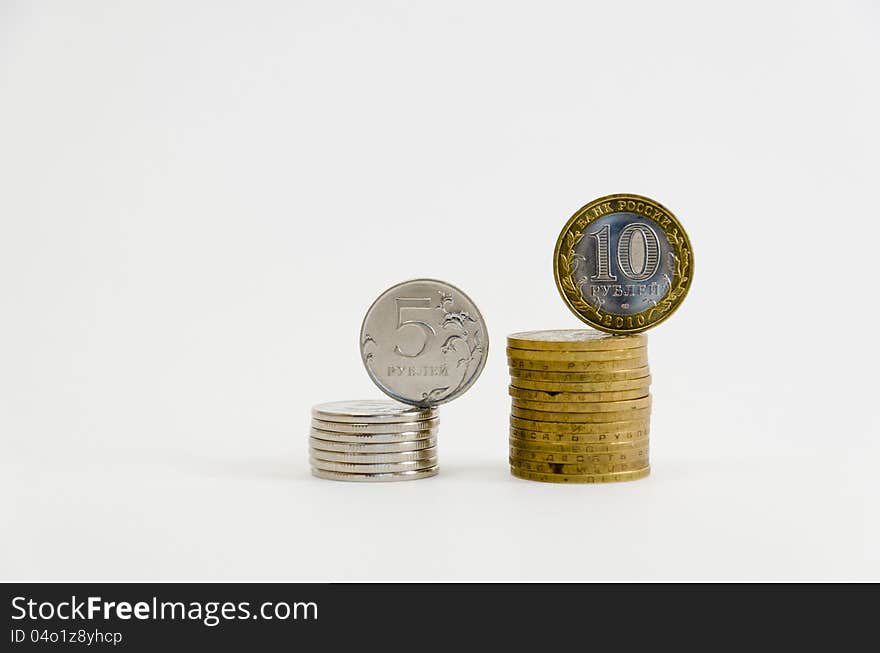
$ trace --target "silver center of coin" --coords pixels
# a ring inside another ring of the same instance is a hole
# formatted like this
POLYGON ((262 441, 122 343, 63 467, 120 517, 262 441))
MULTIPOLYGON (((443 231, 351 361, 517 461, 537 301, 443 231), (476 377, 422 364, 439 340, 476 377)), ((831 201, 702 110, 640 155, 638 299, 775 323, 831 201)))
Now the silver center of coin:
POLYGON ((592 222, 575 245, 571 263, 575 281, 584 300, 605 312, 617 315, 632 315, 643 311, 660 302, 670 290, 676 263, 672 249, 665 233, 656 223, 635 213, 619 212, 606 215, 592 222))
POLYGON ((367 312, 361 331, 361 354, 368 373, 381 390, 398 401, 419 406, 432 406, 451 401, 467 390, 479 376, 484 366, 488 349, 488 336, 483 318, 474 303, 460 290, 444 282, 426 278, 402 283, 389 289, 376 300, 367 312))

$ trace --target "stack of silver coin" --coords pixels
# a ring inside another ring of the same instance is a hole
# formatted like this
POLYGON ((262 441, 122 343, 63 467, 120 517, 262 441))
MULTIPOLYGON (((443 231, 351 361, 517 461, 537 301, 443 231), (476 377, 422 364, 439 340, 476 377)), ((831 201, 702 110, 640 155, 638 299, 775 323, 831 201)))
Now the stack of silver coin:
POLYGON ((433 476, 438 473, 437 441, 438 421, 436 409, 415 407, 391 400, 360 400, 320 404, 313 407, 309 443, 312 474, 325 479, 346 481, 375 482, 414 480, 433 476))
POLYGON ((432 279, 417 279, 397 284, 381 294, 369 308, 362 324, 360 338, 361 357, 370 378, 391 399, 338 402, 317 405, 313 408, 309 444, 311 470, 315 476, 329 480, 372 482, 412 480, 435 476, 438 472, 437 441, 437 406, 455 400, 470 388, 482 372, 488 351, 488 340, 485 322, 473 301, 459 289, 445 282, 432 279))

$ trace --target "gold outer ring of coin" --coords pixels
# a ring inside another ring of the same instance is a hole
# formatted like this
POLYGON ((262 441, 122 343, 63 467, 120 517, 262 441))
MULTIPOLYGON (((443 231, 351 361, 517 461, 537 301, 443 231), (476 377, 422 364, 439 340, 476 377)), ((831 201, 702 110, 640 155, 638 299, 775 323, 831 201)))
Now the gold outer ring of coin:
POLYGON ((569 309, 581 320, 592 327, 605 332, 617 334, 639 333, 664 321, 677 309, 689 290, 693 273, 693 257, 692 248, 687 234, 672 212, 656 201, 636 194, 613 194, 596 199, 582 207, 567 221, 559 236, 554 250, 553 263, 554 277, 557 288, 569 309), (613 212, 625 212, 634 213, 656 224, 658 230, 662 230, 670 244, 675 265, 669 291, 660 301, 641 312, 628 316, 619 316, 607 313, 583 299, 575 277, 575 266, 571 263, 575 246, 594 220, 613 212))
POLYGON ((647 346, 647 336, 643 334, 623 335, 612 335, 590 329, 569 329, 567 330, 550 330, 531 332, 520 332, 509 335, 507 339, 507 347, 514 349, 557 351, 595 351, 618 350, 632 348, 642 348, 647 346), (562 338, 555 340, 549 338, 539 339, 535 335, 551 336, 555 333, 560 334, 583 334, 583 339, 572 339, 562 338))
POLYGON ((644 420, 650 418, 650 408, 640 409, 633 409, 617 412, 574 413, 552 412, 527 409, 513 406, 510 414, 516 417, 538 421, 546 421, 550 423, 583 423, 592 424, 644 420))
POLYGON ((373 474, 360 474, 328 471, 315 468, 311 468, 311 473, 316 477, 328 480, 355 482, 388 482, 416 480, 436 476, 439 470, 438 466, 422 470, 373 474))
POLYGON ((511 430, 517 429, 528 432, 556 435, 603 435, 635 433, 642 437, 649 435, 650 427, 650 417, 646 416, 614 422, 599 423, 567 422, 552 422, 519 417, 511 415, 510 420, 511 430))
POLYGON ((511 466, 511 474, 520 479, 533 481, 566 484, 581 484, 602 483, 621 482, 641 479, 650 475, 650 466, 635 471, 606 474, 582 475, 559 475, 536 472, 532 472, 511 466))
POLYGON ((407 471, 417 471, 428 468, 437 466, 437 458, 414 461, 394 463, 354 464, 325 461, 309 457, 310 466, 325 471, 333 471, 347 473, 368 474, 389 473, 407 471))
POLYGON ((650 409, 652 403, 650 395, 641 398, 625 400, 602 402, 551 402, 533 401, 511 398, 512 407, 542 412, 559 413, 559 414, 578 413, 591 414, 605 412, 620 412, 632 410, 650 409))
POLYGON ((635 461, 642 461, 641 467, 648 464, 649 452, 647 448, 628 450, 624 453, 607 452, 597 453, 573 452, 550 452, 534 451, 510 447, 509 452, 510 458, 525 461, 547 463, 580 464, 606 464, 625 463, 635 461))
POLYGON ((641 378, 650 375, 650 370, 647 364, 643 366, 629 370, 613 370, 582 372, 558 371, 526 370, 509 366, 510 377, 517 379, 536 381, 547 381, 560 383, 567 382, 583 383, 588 382, 605 382, 641 378))
POLYGON ((330 422, 313 418, 311 422, 312 428, 324 431, 338 433, 365 434, 390 434, 404 432, 436 431, 440 423, 438 418, 414 422, 379 424, 372 423, 368 424, 344 423, 330 422))
POLYGON ((527 471, 551 474, 589 475, 594 474, 607 474, 636 471, 644 468, 649 464, 647 460, 634 461, 630 462, 609 464, 594 464, 590 463, 580 464, 550 463, 542 463, 522 460, 511 457, 509 461, 511 467, 527 471))
POLYGON ((634 348, 616 351, 578 352, 535 350, 527 350, 507 348, 506 354, 509 359, 551 362, 605 362, 637 359, 641 360, 647 357, 647 348, 634 348))
POLYGON ((309 443, 311 448, 316 450, 349 453, 388 453, 409 452, 435 448, 437 444, 436 437, 415 441, 411 441, 387 443, 360 443, 328 441, 310 437, 309 443))
POLYGON ((395 463, 419 460, 437 459, 437 448, 433 447, 415 451, 385 453, 333 452, 310 448, 310 456, 323 461, 358 464, 389 463, 395 463))
MULTIPOLYGON (((605 440, 597 442, 578 440, 559 440, 529 439, 517 437, 511 433, 509 437, 509 446, 513 448, 519 448, 530 451, 548 453, 612 453, 616 451, 634 451, 649 447, 649 437, 644 437, 609 441, 605 440)), ((544 435, 552 436, 555 434, 533 434, 537 436, 544 435)))
POLYGON ((534 381, 512 377, 510 382, 512 387, 524 390, 529 390, 544 393, 572 393, 617 392, 650 387, 653 378, 649 375, 641 378, 624 380, 586 383, 558 383, 550 381, 534 381))
POLYGON ((381 434, 383 433, 341 433, 311 428, 309 435, 318 439, 339 442, 364 443, 388 443, 416 441, 437 438, 438 430, 426 431, 415 431, 381 434))
POLYGON ((515 370, 555 372, 603 372, 638 369, 648 365, 647 355, 622 360, 606 361, 548 361, 517 359, 508 357, 508 367, 515 370))
POLYGON ((580 403, 613 402, 644 398, 649 396, 650 390, 648 386, 641 387, 628 390, 605 392, 587 392, 583 393, 569 392, 548 392, 536 390, 527 390, 510 386, 508 394, 513 398, 520 400, 547 403, 580 403))

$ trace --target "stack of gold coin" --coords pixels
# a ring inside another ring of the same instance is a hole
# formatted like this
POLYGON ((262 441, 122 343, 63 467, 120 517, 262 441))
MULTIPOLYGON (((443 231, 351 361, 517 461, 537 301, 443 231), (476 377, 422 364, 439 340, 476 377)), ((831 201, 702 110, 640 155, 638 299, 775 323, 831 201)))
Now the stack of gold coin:
POLYGON ((610 335, 591 330, 557 330, 516 333, 509 336, 507 352, 511 378, 510 463, 513 476, 528 480, 564 483, 598 483, 640 479, 649 475, 648 441, 651 401, 649 389, 651 379, 647 359, 647 338, 643 335, 610 335))
POLYGON ((438 471, 437 443, 438 421, 436 409, 415 407, 390 400, 358 400, 320 404, 313 407, 309 443, 310 462, 313 475, 321 478, 340 481, 379 482, 413 480, 435 476, 438 471))

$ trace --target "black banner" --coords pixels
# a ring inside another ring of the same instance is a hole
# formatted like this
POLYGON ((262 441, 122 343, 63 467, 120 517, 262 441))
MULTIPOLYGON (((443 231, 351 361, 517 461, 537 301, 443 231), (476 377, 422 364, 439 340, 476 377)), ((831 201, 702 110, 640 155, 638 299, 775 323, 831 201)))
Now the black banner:
POLYGON ((814 644, 827 637, 843 641, 870 627, 880 605, 880 587, 873 585, 639 585, 295 584, 223 584, 5 584, 6 650, 70 649, 148 651, 219 647, 225 650, 290 650, 291 644, 323 645, 333 650, 342 645, 366 648, 428 646, 443 642, 468 649, 477 641, 521 646, 527 643, 551 649, 575 649, 589 644, 650 646, 659 640, 746 643, 758 632, 763 644, 806 638, 814 644))

